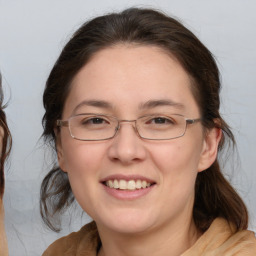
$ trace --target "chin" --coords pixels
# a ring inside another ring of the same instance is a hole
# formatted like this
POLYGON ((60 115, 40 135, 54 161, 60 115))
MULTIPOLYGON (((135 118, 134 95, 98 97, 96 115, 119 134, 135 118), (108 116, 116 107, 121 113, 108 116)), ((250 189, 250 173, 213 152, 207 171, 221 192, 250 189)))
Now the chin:
POLYGON ((109 216, 107 218, 106 214, 104 219, 100 218, 100 220, 96 221, 97 225, 103 225, 108 229, 118 233, 129 234, 141 233, 151 229, 155 222, 151 216, 150 218, 150 214, 145 214, 140 211, 132 210, 134 211, 130 211, 123 213, 119 211, 119 212, 115 214, 113 213, 109 216))
POLYGON ((122 223, 118 222, 119 223, 113 223, 113 225, 108 225, 108 228, 117 233, 129 235, 130 234, 136 234, 143 233, 149 230, 151 226, 144 223, 130 223, 128 220, 126 223, 122 223))

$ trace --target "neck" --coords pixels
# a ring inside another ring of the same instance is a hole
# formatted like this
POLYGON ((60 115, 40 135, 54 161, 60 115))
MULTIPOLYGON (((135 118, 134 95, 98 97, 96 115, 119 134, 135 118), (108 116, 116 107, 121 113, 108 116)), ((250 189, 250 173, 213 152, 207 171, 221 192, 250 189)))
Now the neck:
POLYGON ((178 221, 173 224, 168 224, 164 223, 162 226, 155 229, 150 230, 150 231, 137 234, 128 234, 122 233, 122 234, 111 231, 98 226, 99 231, 102 243, 102 246, 98 256, 142 256, 146 255, 157 256, 179 256, 194 244, 200 235, 196 228, 192 218, 185 223, 179 223, 178 221))

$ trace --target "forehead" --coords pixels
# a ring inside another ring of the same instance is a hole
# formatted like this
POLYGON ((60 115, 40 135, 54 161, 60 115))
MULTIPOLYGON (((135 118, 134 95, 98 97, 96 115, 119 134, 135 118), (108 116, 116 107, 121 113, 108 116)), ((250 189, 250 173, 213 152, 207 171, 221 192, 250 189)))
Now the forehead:
POLYGON ((196 103, 191 92, 191 80, 189 76, 176 59, 161 48, 152 46, 124 45, 118 45, 113 47, 102 50, 96 53, 91 59, 78 73, 74 78, 71 85, 71 89, 65 104, 64 111, 69 112, 77 106, 81 101, 100 100, 111 103, 116 107, 120 105, 129 105, 134 107, 138 107, 148 101, 157 99, 164 100, 168 100, 186 105, 197 111, 196 103))

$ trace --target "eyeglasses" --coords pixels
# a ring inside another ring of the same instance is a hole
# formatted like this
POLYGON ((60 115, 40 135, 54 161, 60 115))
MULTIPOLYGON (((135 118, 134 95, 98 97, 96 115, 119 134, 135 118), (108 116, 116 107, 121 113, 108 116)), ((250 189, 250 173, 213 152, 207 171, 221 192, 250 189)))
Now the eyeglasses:
POLYGON ((68 127, 71 137, 78 140, 87 141, 96 141, 107 140, 115 137, 121 126, 121 123, 132 123, 135 131, 139 137, 144 139, 151 140, 169 140, 181 137, 185 134, 188 125, 201 121, 201 118, 195 119, 188 119, 183 116, 178 114, 164 115, 149 115, 143 116, 135 120, 119 120, 115 117, 108 115, 89 113, 85 114, 79 114, 71 117, 67 120, 57 120, 57 126, 59 127, 63 126, 68 127))

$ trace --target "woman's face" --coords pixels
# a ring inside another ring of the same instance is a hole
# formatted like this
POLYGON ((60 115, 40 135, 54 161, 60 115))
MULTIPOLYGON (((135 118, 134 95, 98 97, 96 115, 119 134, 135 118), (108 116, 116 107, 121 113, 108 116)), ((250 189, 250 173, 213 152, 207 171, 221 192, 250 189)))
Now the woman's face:
MULTIPOLYGON (((4 188, 4 177, 3 168, 0 167, 0 200, 2 199, 4 188)), ((3 143, 4 134, 4 130, 2 126, 1 127, 2 121, 1 119, 0 121, 0 158, 2 157, 3 143)))
MULTIPOLYGON (((216 155, 210 157, 209 150, 212 144, 204 137, 201 122, 188 126, 185 136, 171 140, 159 141, 146 140, 139 138, 134 129, 132 123, 122 123, 119 132, 113 139, 102 141, 81 141, 73 139, 70 135, 68 128, 61 128, 58 140, 58 150, 59 164, 63 171, 67 172, 74 195, 81 206, 96 222, 99 228, 125 233, 131 233, 151 231, 164 225, 180 225, 191 220, 193 205, 195 180, 198 172, 208 168, 213 161, 216 155), (150 183, 151 187, 132 190, 125 190, 110 188, 105 185, 107 180, 124 180, 131 183, 145 181, 150 183)), ((62 119, 66 120, 72 115, 84 113, 93 113, 111 115, 123 120, 133 120, 148 114, 179 114, 189 118, 200 118, 200 112, 191 92, 190 78, 181 65, 162 50, 156 47, 145 46, 119 45, 99 52, 81 69, 72 82, 70 93, 65 103, 62 119)))
MULTIPOLYGON (((1 194, 0 195, 0 255, 8 255, 8 251, 6 238, 4 224, 4 211, 2 198, 3 194, 2 194, 4 189, 3 184, 4 186, 4 175, 3 170, 1 167, 0 174, 0 186, 1 184, 0 190, 1 194)), ((4 130, 1 125, 2 123, 0 119, 0 157, 2 157, 2 148, 3 144, 4 130)))

